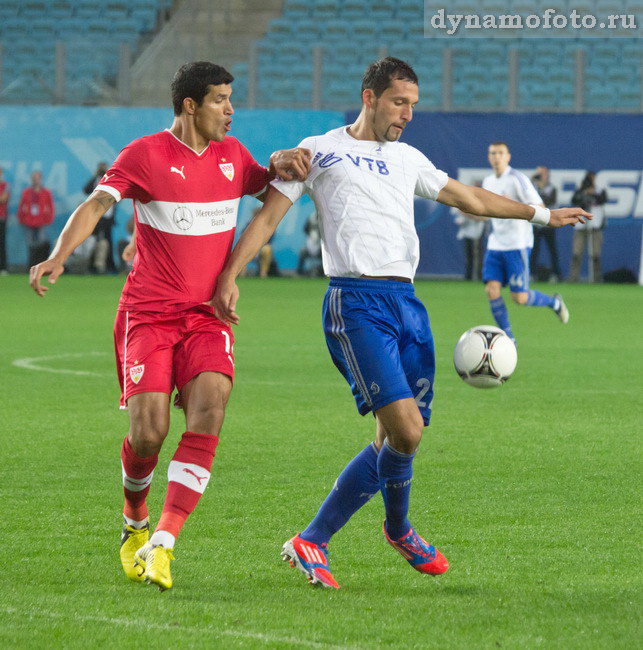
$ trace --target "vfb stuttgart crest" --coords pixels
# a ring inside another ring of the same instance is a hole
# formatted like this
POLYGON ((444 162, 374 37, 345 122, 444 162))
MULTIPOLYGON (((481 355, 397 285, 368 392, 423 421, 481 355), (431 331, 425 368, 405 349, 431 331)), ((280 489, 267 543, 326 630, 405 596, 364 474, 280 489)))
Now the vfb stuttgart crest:
POLYGON ((232 181, 234 177, 234 168, 233 163, 220 163, 219 166, 222 172, 226 177, 230 181, 232 181))
POLYGON ((138 384, 143 376, 145 368, 145 364, 141 364, 130 368, 130 376, 133 383, 138 384))

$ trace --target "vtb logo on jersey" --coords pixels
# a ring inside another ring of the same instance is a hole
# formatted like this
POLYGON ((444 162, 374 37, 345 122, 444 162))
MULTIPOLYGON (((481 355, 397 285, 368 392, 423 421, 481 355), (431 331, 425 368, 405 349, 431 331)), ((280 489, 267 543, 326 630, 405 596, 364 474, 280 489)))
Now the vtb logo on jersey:
POLYGON ((234 167, 233 163, 225 162, 226 159, 222 159, 224 162, 220 163, 219 166, 222 172, 229 181, 232 181, 234 177, 234 167))
POLYGON ((130 368, 130 377, 134 384, 138 384, 143 376, 145 368, 145 364, 141 364, 130 368))

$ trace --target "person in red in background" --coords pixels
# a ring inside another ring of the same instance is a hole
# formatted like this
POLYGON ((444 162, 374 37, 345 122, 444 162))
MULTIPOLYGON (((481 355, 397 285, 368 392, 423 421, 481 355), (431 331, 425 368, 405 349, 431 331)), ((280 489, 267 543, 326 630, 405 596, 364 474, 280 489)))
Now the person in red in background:
POLYGON ((8 204, 10 196, 10 187, 8 182, 3 177, 3 170, 0 166, 0 275, 7 275, 6 244, 6 226, 8 214, 8 204))
POLYGON ((30 286, 42 297, 48 288, 40 284, 41 277, 48 276, 50 284, 56 282, 73 250, 91 234, 105 211, 125 197, 134 201, 135 232, 127 253, 136 251, 133 266, 123 289, 114 329, 117 368, 122 391, 121 406, 129 408, 130 430, 121 447, 122 477, 125 498, 120 556, 124 573, 132 580, 155 584, 162 590, 172 588, 170 563, 176 538, 207 486, 234 374, 233 334, 230 325, 217 318, 210 303, 219 275, 231 252, 240 198, 248 194, 263 200, 269 182, 276 177, 304 180, 310 169, 310 151, 299 148, 272 153, 269 169, 258 164, 241 142, 229 135, 234 111, 231 102, 233 76, 221 67, 206 61, 183 64, 172 81, 174 121, 169 129, 135 140, 124 148, 89 197, 71 216, 48 260, 31 268, 30 286), (177 387, 187 426, 168 468, 168 486, 163 512, 151 537, 146 500, 161 447, 169 431, 170 396, 177 387))
POLYGON ((49 225, 54 221, 55 212, 53 198, 50 190, 42 186, 42 175, 40 171, 34 171, 31 176, 32 184, 23 191, 18 208, 18 220, 25 228, 26 241, 29 248, 45 240, 44 227, 49 225))

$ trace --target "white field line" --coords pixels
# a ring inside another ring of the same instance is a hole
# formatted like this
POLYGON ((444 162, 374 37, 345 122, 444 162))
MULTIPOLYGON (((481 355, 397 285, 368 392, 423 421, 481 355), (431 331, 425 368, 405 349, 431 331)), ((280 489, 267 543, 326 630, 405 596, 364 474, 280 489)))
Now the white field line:
POLYGON ((284 637, 243 630, 221 629, 211 626, 195 626, 175 625, 147 622, 139 618, 133 619, 118 618, 103 616, 45 611, 40 609, 36 612, 25 612, 17 608, 4 608, 0 611, 7 614, 19 615, 21 619, 28 618, 65 619, 73 621, 93 622, 142 629, 185 632, 192 632, 201 634, 206 633, 219 636, 253 639, 269 643, 294 645, 299 647, 320 648, 333 650, 352 647, 357 649, 357 646, 340 646, 290 637, 284 637))
MULTIPOLYGON (((104 356, 109 353, 104 352, 86 352, 82 353, 67 353, 37 357, 30 357, 13 360, 11 365, 24 369, 35 371, 59 374, 67 374, 77 376, 85 376, 103 378, 107 377, 111 378, 116 376, 115 373, 101 373, 90 371, 61 368, 53 368, 43 364, 49 362, 63 359, 104 356)), ((299 386, 301 382, 289 381, 261 380, 243 379, 241 384, 276 386, 299 386)), ((324 386, 328 387, 337 385, 344 389, 343 383, 330 381, 328 382, 307 382, 307 385, 324 386)))
POLYGON ((79 376, 85 376, 102 377, 111 376, 104 373, 98 373, 90 371, 76 370, 61 368, 52 368, 45 365, 41 365, 41 363, 62 359, 102 356, 106 355, 106 352, 86 352, 82 353, 66 353, 39 357, 23 358, 14 360, 11 365, 30 370, 60 374, 69 374, 79 376))

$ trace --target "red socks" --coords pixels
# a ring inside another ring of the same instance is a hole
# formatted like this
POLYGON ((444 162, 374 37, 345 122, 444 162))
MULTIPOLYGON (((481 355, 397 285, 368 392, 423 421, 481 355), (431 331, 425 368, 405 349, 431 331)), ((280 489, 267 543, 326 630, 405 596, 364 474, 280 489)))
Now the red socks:
POLYGON ((155 531, 165 531, 176 538, 188 515, 194 510, 210 479, 210 471, 217 446, 220 438, 214 435, 190 432, 185 431, 168 469, 168 489, 161 517, 155 531))
POLYGON ((143 522, 148 516, 148 511, 146 503, 146 497, 149 491, 154 469, 158 461, 158 455, 145 458, 137 456, 131 446, 127 437, 125 437, 121 451, 122 470, 125 501, 123 514, 131 522, 143 522))

